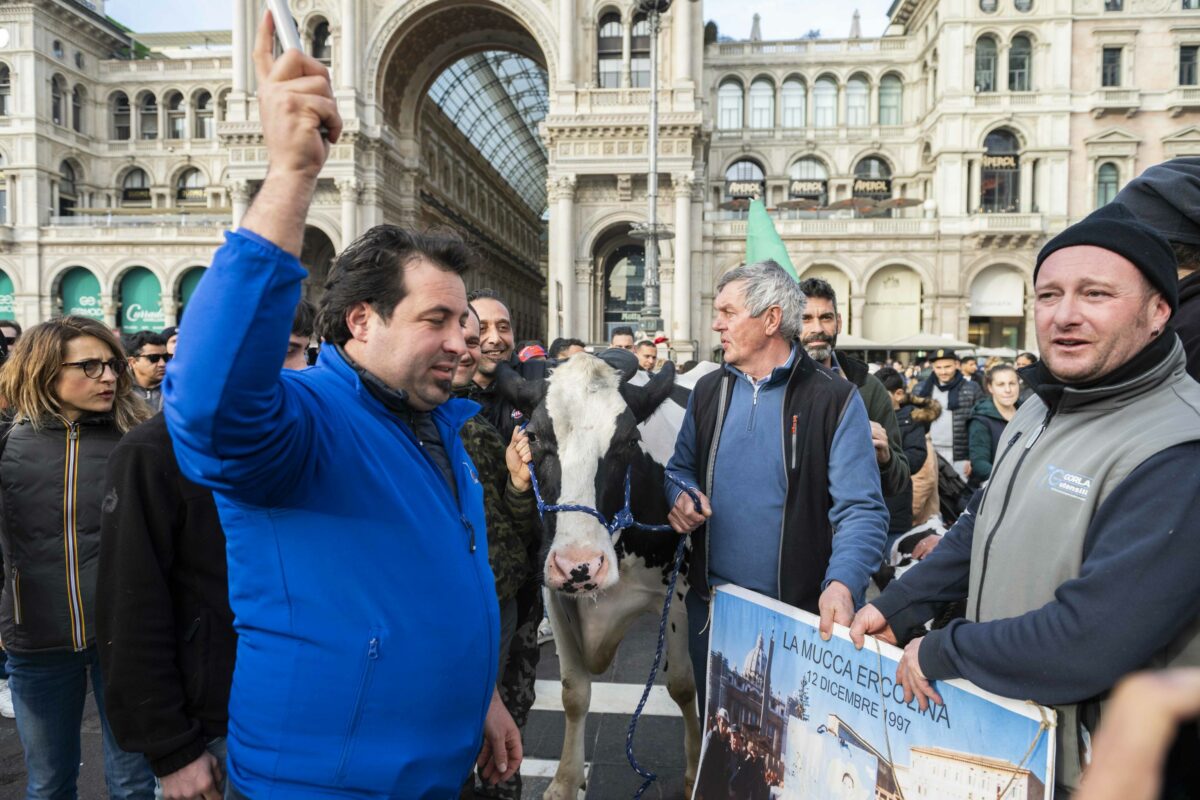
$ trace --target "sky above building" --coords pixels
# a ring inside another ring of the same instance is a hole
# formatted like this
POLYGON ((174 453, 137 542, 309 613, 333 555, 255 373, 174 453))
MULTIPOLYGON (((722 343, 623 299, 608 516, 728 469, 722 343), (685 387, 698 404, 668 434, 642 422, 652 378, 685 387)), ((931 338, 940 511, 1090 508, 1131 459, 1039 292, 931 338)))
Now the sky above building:
MULTIPOLYGON (((823 0, 703 0, 704 17, 717 23, 721 35, 741 40, 749 37, 754 13, 761 14, 763 35, 767 39, 792 39, 802 37, 812 30, 819 30, 824 38, 845 38, 850 32, 852 14, 856 8, 861 12, 862 35, 867 37, 882 35, 887 23, 886 12, 892 0, 858 0, 844 5, 823 0)), ((143 0, 107 0, 107 13, 137 32, 152 32, 190 30, 227 29, 231 28, 232 0, 158 0, 150 4, 143 0)))

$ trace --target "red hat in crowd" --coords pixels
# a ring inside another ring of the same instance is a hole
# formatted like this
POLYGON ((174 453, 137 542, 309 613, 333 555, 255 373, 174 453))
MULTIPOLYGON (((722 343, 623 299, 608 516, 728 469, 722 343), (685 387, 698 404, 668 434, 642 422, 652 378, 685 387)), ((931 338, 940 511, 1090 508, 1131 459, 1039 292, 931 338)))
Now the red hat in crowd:
POLYGON ((528 345, 520 350, 518 355, 519 361, 523 363, 533 359, 546 359, 546 352, 542 346, 538 345, 528 345))

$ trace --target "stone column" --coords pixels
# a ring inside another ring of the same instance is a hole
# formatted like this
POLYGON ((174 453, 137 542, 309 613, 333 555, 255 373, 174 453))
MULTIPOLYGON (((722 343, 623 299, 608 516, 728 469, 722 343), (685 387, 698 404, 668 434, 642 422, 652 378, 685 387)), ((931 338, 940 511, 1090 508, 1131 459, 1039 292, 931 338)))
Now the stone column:
POLYGON ((850 313, 849 326, 849 332, 856 336, 865 337, 863 331, 865 318, 866 296, 861 294, 852 294, 849 300, 849 309, 850 313))
POLYGON ((576 59, 575 46, 576 15, 575 10, 576 0, 559 0, 559 82, 563 84, 570 84, 575 82, 575 63, 576 59))
POLYGON ((552 179, 550 196, 553 204, 550 250, 551 254, 549 298, 550 316, 548 331, 550 340, 559 336, 576 336, 574 312, 574 203, 577 178, 574 174, 561 174, 552 179), (558 304, 559 286, 561 286, 561 308, 558 304), (561 329, 557 318, 560 313, 562 318, 561 329))
POLYGON ((340 68, 340 87, 346 89, 355 89, 358 53, 357 33, 358 35, 357 0, 341 0, 341 47, 340 52, 334 54, 340 68))
POLYGON ((967 189, 966 204, 966 213, 969 215, 973 214, 980 208, 982 199, 981 184, 981 172, 982 156, 970 160, 970 177, 967 189))
POLYGON ((1020 163, 1019 184, 1019 209, 1021 213, 1028 213, 1032 210, 1033 190, 1033 173, 1034 161, 1029 159, 1022 159, 1020 163))
POLYGON ((592 288, 593 272, 590 261, 585 264, 577 263, 573 265, 574 290, 575 294, 573 309, 576 321, 575 327, 566 332, 570 335, 586 340, 593 338, 594 321, 592 317, 592 288))
POLYGON ((631 76, 632 18, 627 16, 622 22, 622 58, 621 77, 620 82, 621 88, 631 88, 631 76))
POLYGON ((177 315, 178 309, 174 296, 168 293, 161 295, 160 301, 161 307, 164 315, 164 323, 165 327, 170 327, 177 326, 178 322, 177 315))
POLYGON ((673 8, 675 16, 673 34, 674 76, 676 84, 695 80, 692 72, 693 54, 693 6, 691 2, 676 2, 673 8))
POLYGON ((342 237, 341 250, 346 249, 359 235, 358 221, 358 202, 360 187, 357 179, 351 178, 337 181, 341 202, 341 225, 342 237))
POLYGON ((105 324, 111 329, 116 329, 118 326, 117 313, 117 303, 113 294, 102 289, 100 300, 105 324))
POLYGON ((234 0, 232 42, 233 80, 233 93, 244 93, 248 90, 249 33, 247 26, 247 0, 234 0))
POLYGON ((242 180, 235 180, 230 182, 226 185, 230 195, 232 206, 232 219, 233 227, 237 229, 249 206, 249 188, 246 182, 242 180))
POLYGON ((672 312, 672 318, 667 321, 667 333, 672 342, 692 340, 691 323, 692 290, 691 286, 692 226, 692 196, 695 180, 693 173, 677 173, 672 175, 672 186, 675 203, 675 230, 674 251, 675 257, 672 312))

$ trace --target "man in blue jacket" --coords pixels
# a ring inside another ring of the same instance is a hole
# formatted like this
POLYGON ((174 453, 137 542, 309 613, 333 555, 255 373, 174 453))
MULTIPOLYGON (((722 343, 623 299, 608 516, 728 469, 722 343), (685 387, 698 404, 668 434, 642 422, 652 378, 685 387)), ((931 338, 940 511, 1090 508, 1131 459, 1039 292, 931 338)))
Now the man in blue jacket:
POLYGON ((458 428, 479 409, 473 402, 449 399, 452 374, 465 347, 463 327, 469 310, 462 276, 471 254, 456 237, 415 235, 387 225, 374 228, 341 254, 330 272, 317 326, 327 342, 316 367, 299 373, 279 373, 304 272, 298 260, 306 215, 321 167, 342 129, 324 65, 294 50, 273 59, 270 17, 259 28, 255 51, 260 114, 269 163, 268 175, 237 233, 229 234, 192 301, 166 387, 166 416, 181 468, 188 478, 213 488, 226 536, 231 605, 239 638, 228 733, 230 796, 298 800, 337 797, 406 798, 456 796, 477 755, 486 780, 503 780, 516 771, 521 759, 520 736, 494 690, 498 648, 498 608, 487 554, 481 483, 459 439, 458 428))
POLYGON ((878 569, 889 523, 866 408, 854 386, 814 361, 800 344, 805 298, 798 284, 778 264, 769 261, 735 268, 719 281, 712 328, 720 334, 725 367, 701 378, 691 396, 667 473, 698 490, 703 510, 669 478, 666 485, 672 526, 680 533, 692 532, 692 554, 688 576, 689 645, 702 709, 708 637, 705 633, 711 587, 727 583, 742 586, 820 615, 822 635, 831 636, 833 623, 851 624, 856 600, 861 603, 870 575, 878 569))

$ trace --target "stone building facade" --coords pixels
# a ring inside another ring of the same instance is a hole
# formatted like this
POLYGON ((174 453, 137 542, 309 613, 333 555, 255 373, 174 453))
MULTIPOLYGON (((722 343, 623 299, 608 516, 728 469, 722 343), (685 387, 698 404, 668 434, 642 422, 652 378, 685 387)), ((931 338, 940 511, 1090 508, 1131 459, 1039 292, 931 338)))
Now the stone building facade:
MULTIPOLYGON (((833 282, 848 332, 885 343, 919 330, 1013 348, 1033 346, 1029 282, 1037 249, 1048 236, 1090 211, 1145 167, 1171 156, 1200 153, 1200 9, 1193 0, 895 0, 883 37, 786 41, 731 41, 704 27, 703 3, 677 0, 662 21, 658 216, 674 233, 661 247, 662 318, 678 355, 710 354, 716 339, 708 327, 715 282, 744 257, 745 215, 737 201, 751 187, 765 196, 798 270, 833 282)), ((309 218, 303 257, 314 296, 334 254, 368 227, 382 223, 455 226, 479 243, 486 265, 470 282, 495 287, 509 298, 522 339, 572 335, 595 341, 639 316, 645 243, 631 234, 647 217, 649 29, 630 0, 291 0, 306 48, 328 63, 347 134, 332 150, 309 218)), ((0 3, 0 313, 27 323, 65 312, 87 313, 124 328, 174 324, 223 233, 243 215, 266 171, 249 53, 261 0, 235 0, 231 31, 133 35, 105 16, 103 0, 5 0, 0 3)))

